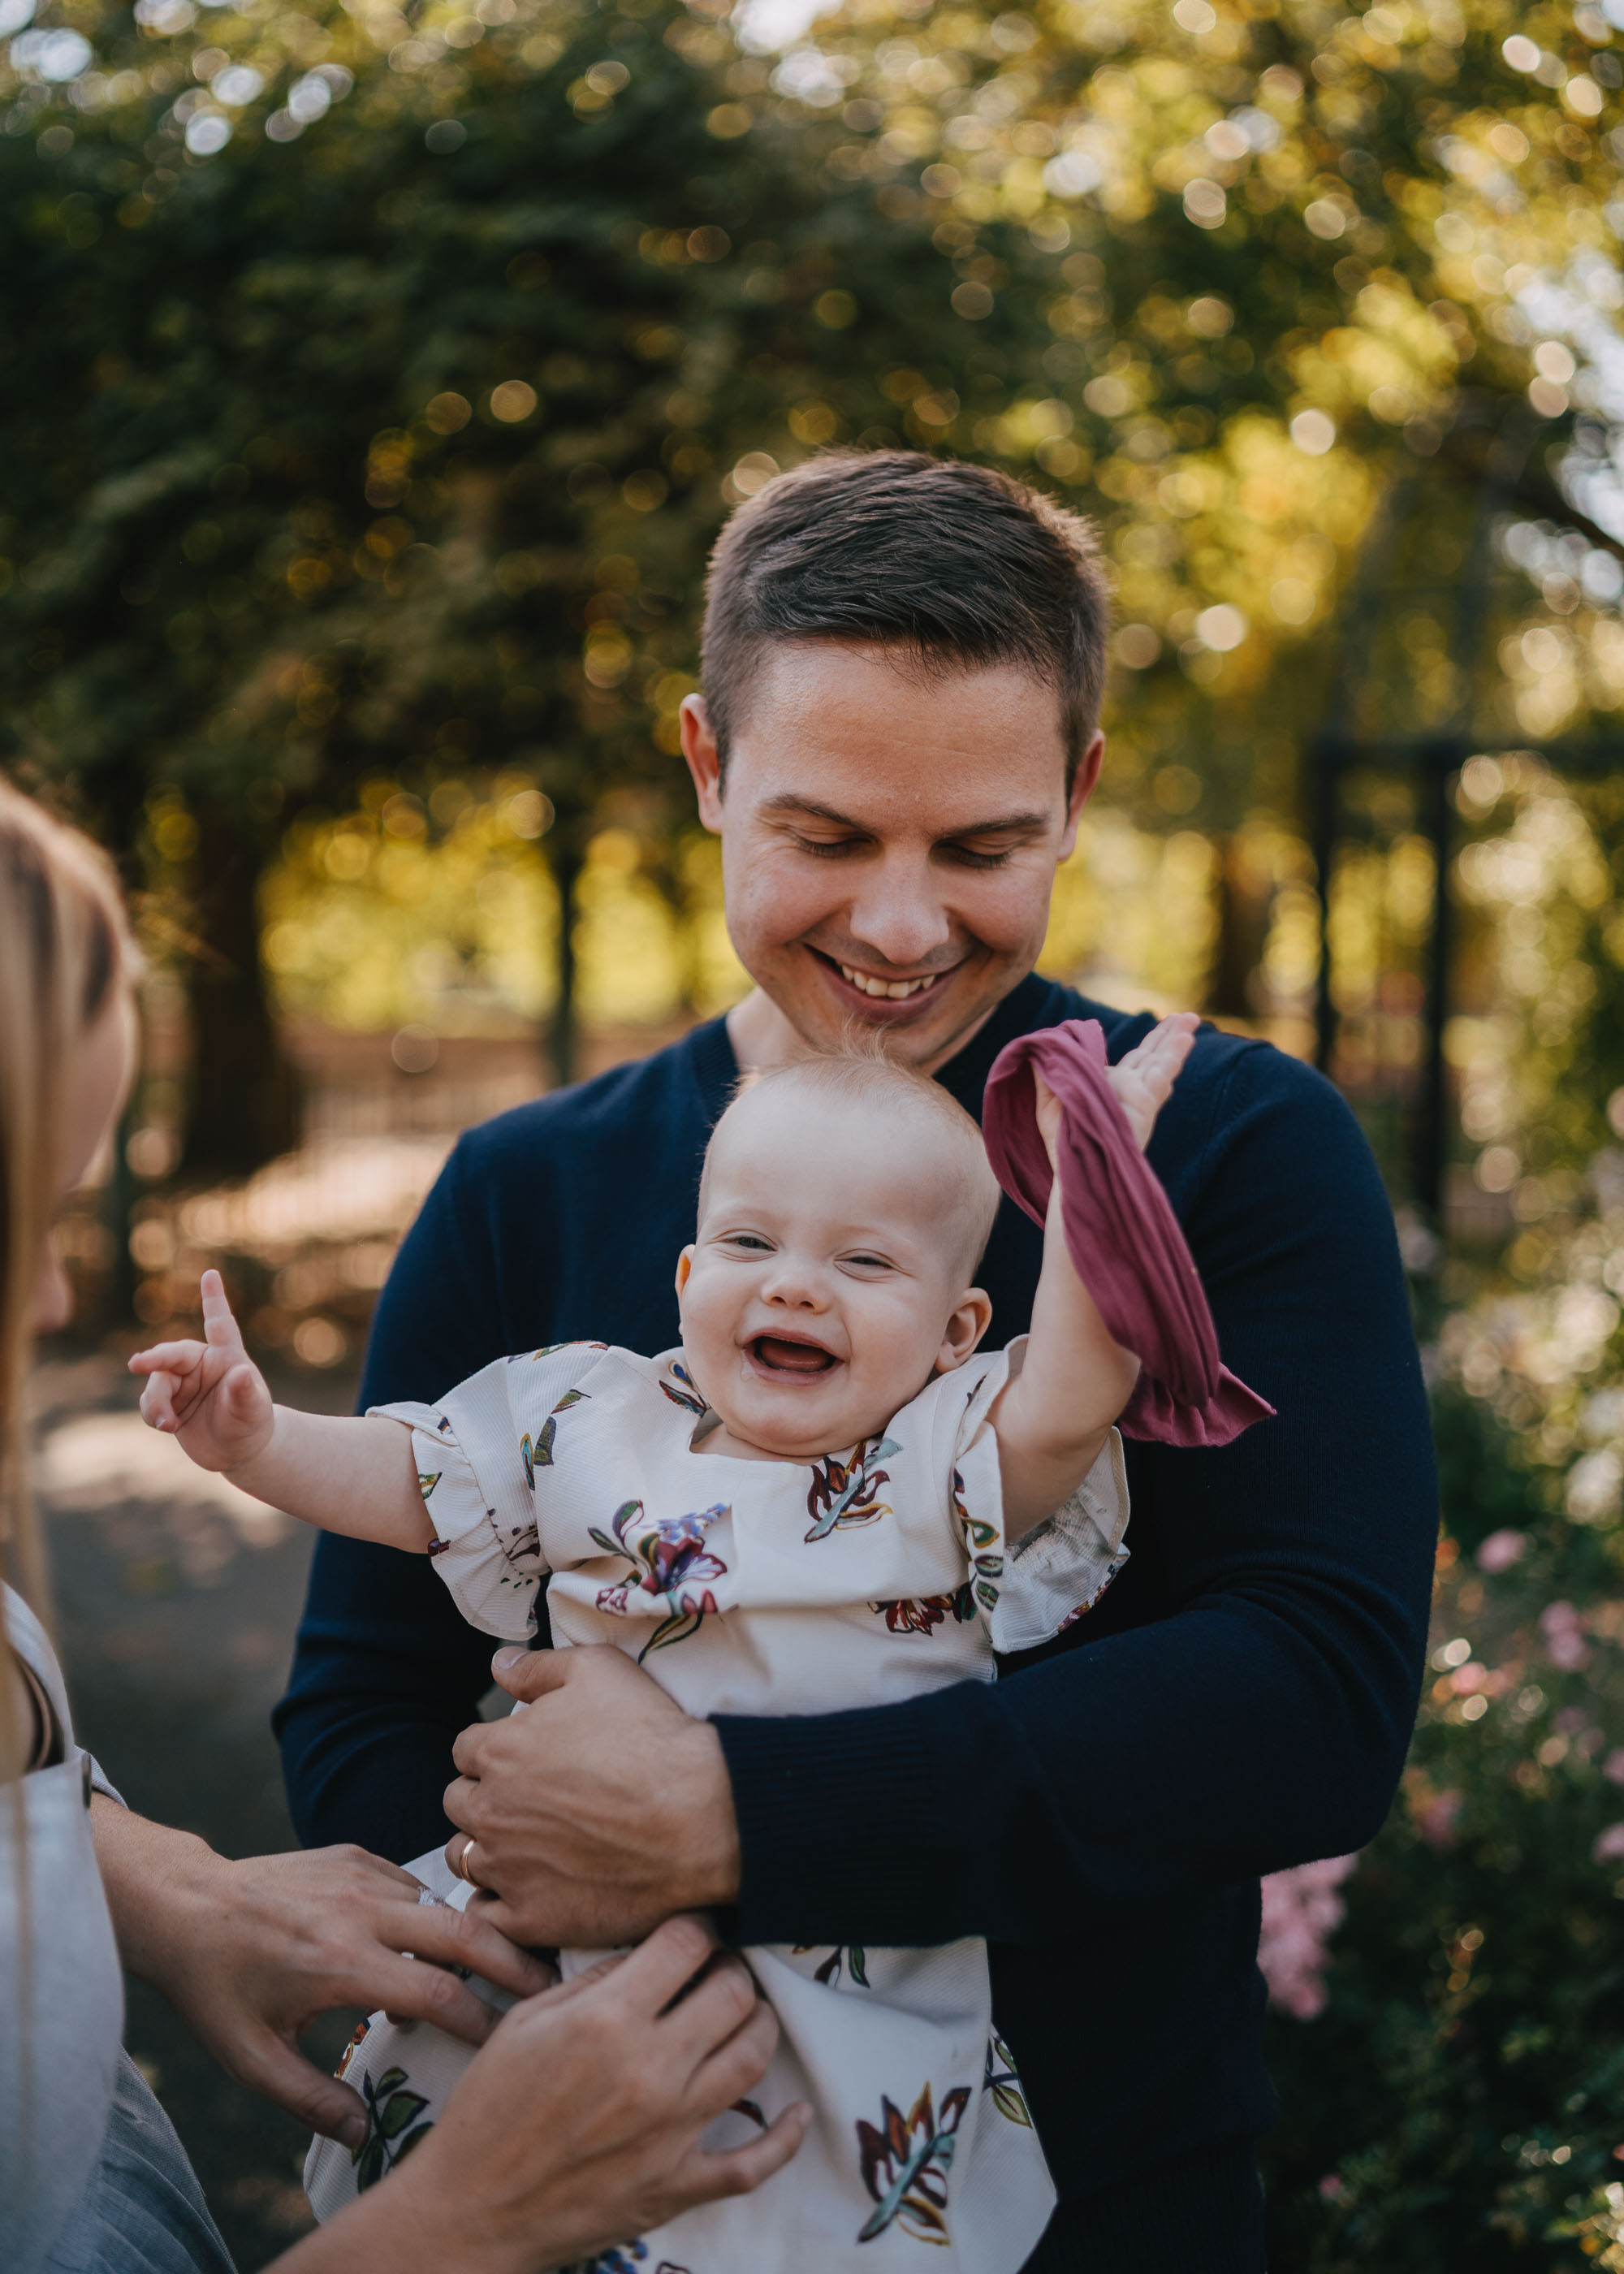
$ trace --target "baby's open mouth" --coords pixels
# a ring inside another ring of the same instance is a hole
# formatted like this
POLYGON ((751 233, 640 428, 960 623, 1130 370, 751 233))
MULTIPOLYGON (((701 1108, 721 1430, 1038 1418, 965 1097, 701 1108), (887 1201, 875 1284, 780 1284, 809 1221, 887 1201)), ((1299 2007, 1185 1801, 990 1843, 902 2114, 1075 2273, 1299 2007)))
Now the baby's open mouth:
POLYGON ((763 1335, 753 1338, 747 1347, 758 1367, 768 1372, 806 1378, 818 1376, 832 1369, 837 1362, 831 1352, 812 1343, 770 1335, 763 1335))

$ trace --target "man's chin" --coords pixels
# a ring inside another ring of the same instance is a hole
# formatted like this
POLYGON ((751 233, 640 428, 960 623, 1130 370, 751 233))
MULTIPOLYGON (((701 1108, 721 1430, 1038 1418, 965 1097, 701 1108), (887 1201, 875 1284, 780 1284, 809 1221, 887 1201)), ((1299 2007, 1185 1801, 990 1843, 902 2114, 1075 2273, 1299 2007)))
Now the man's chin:
POLYGON ((839 1050, 853 1035, 876 1039, 888 1055, 908 1065, 933 1067, 951 1057, 985 1020, 1021 975, 1012 968, 1002 986, 985 964, 961 964, 922 997, 898 1002, 867 998, 841 980, 825 960, 810 953, 787 988, 770 990, 782 1013, 805 1040, 823 1050, 839 1050))

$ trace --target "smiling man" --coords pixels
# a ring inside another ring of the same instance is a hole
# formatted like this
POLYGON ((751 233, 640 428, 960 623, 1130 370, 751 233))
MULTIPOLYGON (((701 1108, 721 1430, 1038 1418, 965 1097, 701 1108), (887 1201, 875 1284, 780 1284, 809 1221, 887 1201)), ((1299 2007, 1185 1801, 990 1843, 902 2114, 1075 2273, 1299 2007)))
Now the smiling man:
MULTIPOLYGON (((470 1729, 489 1660, 420 1561, 330 1536, 320 1541, 292 1682, 277 1718, 300 1833, 407 1857, 442 1840, 484 1887, 492 1920, 530 1944, 612 1945, 685 1908, 728 1911, 743 1943, 925 1946, 986 1938, 998 2026, 1016 2058, 1061 2202, 1028 2274, 1258 2274, 1265 2257, 1254 2142, 1274 2113, 1260 2055, 1258 1875, 1368 1840, 1389 1805, 1413 1718, 1424 1650, 1437 1508, 1424 1401, 1389 1210, 1353 1119, 1325 1082, 1264 1044, 1204 1031, 1149 1148, 1203 1273, 1227 1362, 1275 1405, 1277 1417, 1220 1452, 1131 1446, 1132 1561, 1094 1612, 1000 1675, 886 1707, 785 1719, 689 1720, 613 1650, 525 1654, 500 1677, 530 1711, 470 1729)), ((650 1058, 502 1117, 462 1138, 403 1246, 377 1314, 365 1400, 429 1399, 500 1354, 580 1337, 658 1352, 676 1342, 675 1260, 691 1237, 703 1148, 741 1073, 863 1034, 936 1079, 977 1118, 990 1064, 1009 1039, 1076 1015, 1100 1017, 1116 1060, 1151 1027, 1034 975, 1054 876, 1098 777, 1107 599, 1086 527, 1018 485, 981 470, 904 454, 823 457, 768 486, 723 531, 708 589, 703 698, 685 707, 684 747, 704 823, 723 838, 728 930, 756 988, 733 1012, 650 1058)), ((1041 1255, 1041 1233, 1006 1201, 978 1276, 992 1301, 991 1347, 1026 1329, 1041 1255)))

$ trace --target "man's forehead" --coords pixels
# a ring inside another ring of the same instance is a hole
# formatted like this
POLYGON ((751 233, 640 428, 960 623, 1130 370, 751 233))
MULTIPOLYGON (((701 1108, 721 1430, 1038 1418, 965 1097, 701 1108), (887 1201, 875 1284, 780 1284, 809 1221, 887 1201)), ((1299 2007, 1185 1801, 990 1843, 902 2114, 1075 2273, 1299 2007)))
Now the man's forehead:
POLYGON ((729 785, 758 807, 789 797, 844 819, 906 818, 961 833, 1049 809, 1063 792, 1067 757, 1058 693, 1026 666, 1011 663, 970 668, 927 666, 916 656, 876 645, 822 640, 782 642, 768 648, 729 749, 729 785))

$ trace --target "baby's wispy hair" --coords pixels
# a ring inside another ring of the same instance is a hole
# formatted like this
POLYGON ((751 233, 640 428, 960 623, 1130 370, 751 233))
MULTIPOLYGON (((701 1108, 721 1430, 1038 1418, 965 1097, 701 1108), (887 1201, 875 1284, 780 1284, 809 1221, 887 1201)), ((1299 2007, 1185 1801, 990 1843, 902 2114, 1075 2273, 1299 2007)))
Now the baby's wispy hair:
POLYGON ((1002 1194, 987 1157, 981 1131, 971 1115, 935 1080, 886 1056, 877 1038, 860 1029, 847 1035, 838 1049, 799 1057, 778 1065, 747 1072, 736 1083, 726 1108, 712 1131, 700 1185, 700 1210, 704 1209, 710 1148, 733 1107, 774 1087, 787 1086, 855 1106, 874 1108, 882 1117, 926 1117, 951 1143, 958 1163, 944 1232, 957 1239, 967 1285, 972 1279, 989 1240, 1002 1194))

